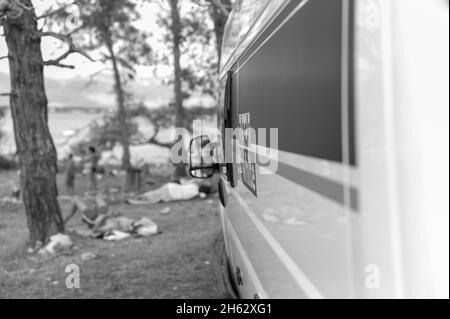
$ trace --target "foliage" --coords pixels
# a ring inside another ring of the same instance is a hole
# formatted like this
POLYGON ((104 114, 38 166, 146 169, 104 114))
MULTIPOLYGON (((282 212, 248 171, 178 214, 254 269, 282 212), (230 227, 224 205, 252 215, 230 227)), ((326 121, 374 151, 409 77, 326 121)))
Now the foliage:
MULTIPOLYGON (((175 141, 161 141, 159 138, 161 131, 173 128, 174 119, 176 115, 176 110, 171 105, 151 109, 147 107, 141 102, 136 103, 128 106, 127 115, 127 120, 130 144, 136 146, 146 144, 154 144, 162 147, 171 148, 175 141), (146 135, 139 131, 138 120, 142 120, 153 128, 151 135, 146 135)), ((90 128, 89 139, 83 141, 77 144, 72 148, 72 152, 78 155, 82 155, 89 146, 93 145, 103 150, 112 150, 121 142, 121 132, 118 126, 118 113, 113 113, 105 116, 102 121, 96 123, 90 128)), ((193 107, 185 110, 186 128, 192 132, 192 124, 194 120, 212 118, 215 114, 215 109, 202 107, 193 107)))
MULTIPOLYGON (((173 122, 175 117, 176 109, 170 105, 166 107, 162 107, 155 109, 148 109, 145 105, 141 103, 136 108, 132 109, 130 113, 130 117, 135 119, 138 118, 142 118, 148 121, 154 128, 154 137, 157 137, 158 133, 161 129, 167 129, 173 127, 173 122)), ((184 110, 184 120, 185 122, 183 127, 192 132, 192 125, 194 120, 204 119, 211 118, 215 115, 216 111, 214 108, 210 108, 198 106, 199 107, 191 107, 184 110)))
MULTIPOLYGON (((194 1, 187 1, 182 3, 190 2, 189 6, 180 6, 181 25, 180 44, 182 71, 181 69, 181 75, 183 95, 183 100, 195 93, 204 94, 214 97, 216 96, 218 60, 214 39, 214 25, 209 15, 208 7, 202 6, 198 6, 194 1)), ((157 22, 164 33, 162 45, 167 48, 166 52, 172 51, 173 47, 170 14, 164 11, 160 11, 157 22)), ((160 64, 171 65, 174 63, 173 56, 167 55, 160 52, 155 54, 155 58, 160 64)), ((175 79, 171 77, 164 80, 168 84, 173 84, 175 79)))
MULTIPOLYGON (((129 79, 134 79, 136 73, 135 69, 136 65, 143 65, 151 63, 152 52, 147 40, 149 36, 149 34, 137 28, 134 23, 141 18, 137 6, 137 1, 127 0, 76 0, 72 6, 67 6, 64 10, 58 11, 50 18, 48 25, 51 28, 55 28, 60 29, 63 34, 70 34, 77 46, 90 53, 97 62, 107 63, 116 58, 123 74, 129 79), (115 57, 111 56, 107 46, 113 46, 115 57), (74 19, 73 24, 67 23, 70 18, 74 19)), ((62 9, 67 1, 59 1, 58 6, 62 9)))
POLYGON ((114 124, 114 132, 108 129, 107 134, 96 134, 100 136, 108 136, 107 140, 101 142, 109 143, 111 133, 115 137, 118 132, 123 149, 122 164, 124 168, 130 166, 130 139, 129 125, 127 118, 125 90, 124 86, 127 80, 134 80, 136 75, 136 66, 146 64, 151 61, 151 49, 147 42, 147 34, 136 27, 135 23, 140 17, 137 7, 137 2, 130 0, 77 0, 75 3, 78 9, 76 13, 70 13, 67 9, 57 13, 53 20, 63 28, 67 28, 67 19, 72 16, 77 20, 78 25, 73 31, 65 30, 70 33, 74 43, 83 50, 97 56, 97 61, 108 64, 112 71, 117 102, 117 115, 105 120, 114 124))

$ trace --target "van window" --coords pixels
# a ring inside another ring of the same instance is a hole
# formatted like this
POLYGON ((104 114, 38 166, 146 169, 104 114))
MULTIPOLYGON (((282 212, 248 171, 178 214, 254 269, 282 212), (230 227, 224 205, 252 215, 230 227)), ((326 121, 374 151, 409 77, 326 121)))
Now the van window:
POLYGON ((239 60, 239 97, 238 114, 251 113, 251 126, 255 128, 279 128, 278 148, 283 151, 339 162, 343 161, 342 148, 341 90, 342 22, 342 1, 315 0, 307 2, 294 16, 288 17, 301 1, 292 1, 263 34, 239 60), (282 24, 282 28, 275 31, 282 24))

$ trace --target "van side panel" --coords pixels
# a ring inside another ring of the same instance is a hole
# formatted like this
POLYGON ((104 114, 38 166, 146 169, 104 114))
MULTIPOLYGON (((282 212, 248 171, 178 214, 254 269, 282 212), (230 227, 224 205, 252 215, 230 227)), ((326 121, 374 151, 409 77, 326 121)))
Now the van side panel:
MULTIPOLYGON (((341 91, 342 93, 342 1, 312 0, 308 1, 291 1, 267 29, 238 60, 233 77, 233 116, 246 115, 252 128, 279 128, 278 147, 281 151, 277 160, 278 170, 276 174, 267 175, 260 166, 256 176, 257 190, 250 191, 241 179, 242 167, 236 167, 238 181, 236 187, 227 187, 230 198, 239 204, 240 209, 226 207, 224 215, 234 231, 227 230, 230 239, 232 250, 240 243, 261 284, 264 295, 274 298, 334 298, 351 296, 349 235, 344 196, 344 178, 346 166, 343 162, 341 91)), ((252 298, 257 291, 251 293, 245 284, 240 290, 244 298, 252 298)), ((233 268, 242 268, 242 258, 233 258, 233 268)), ((254 285, 249 289, 259 289, 254 285)))

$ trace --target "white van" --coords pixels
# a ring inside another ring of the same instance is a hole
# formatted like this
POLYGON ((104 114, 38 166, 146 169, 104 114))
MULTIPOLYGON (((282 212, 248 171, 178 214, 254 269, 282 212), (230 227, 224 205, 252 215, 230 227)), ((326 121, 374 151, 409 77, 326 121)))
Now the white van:
MULTIPOLYGON (((218 108, 218 126, 223 132, 227 128, 267 128, 267 138, 260 133, 240 146, 245 162, 214 165, 191 164, 192 176, 207 177, 217 168, 221 175, 221 214, 229 264, 239 296, 243 298, 449 298, 449 185, 448 181, 449 95, 449 2, 444 0, 239 0, 226 25, 221 66, 221 104, 218 108), (270 127, 278 129, 276 145, 268 143, 270 127), (248 152, 254 152, 260 160, 247 163, 248 152), (277 167, 271 174, 265 164, 269 160, 277 167)), ((229 137, 223 134, 223 143, 229 137)))

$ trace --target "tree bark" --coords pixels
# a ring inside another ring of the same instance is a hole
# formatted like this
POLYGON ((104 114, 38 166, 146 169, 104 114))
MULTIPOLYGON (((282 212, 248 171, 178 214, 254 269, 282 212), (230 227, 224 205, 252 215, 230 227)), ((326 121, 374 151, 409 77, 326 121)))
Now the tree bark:
MULTIPOLYGON (((52 235, 64 232, 64 225, 57 199, 57 186, 56 182, 57 166, 57 153, 48 126, 48 104, 44 86, 43 61, 41 49, 41 38, 37 37, 38 31, 34 11, 25 11, 16 18, 7 18, 4 25, 6 41, 9 52, 9 61, 11 84, 10 104, 18 157, 19 155, 21 189, 27 217, 30 244, 33 248, 37 242, 45 243, 52 235)), ((32 7, 31 0, 21 0, 22 4, 28 7, 32 7)))
POLYGON ((230 12, 225 10, 231 10, 231 0, 218 0, 220 3, 221 7, 219 7, 214 0, 209 10, 209 12, 214 24, 214 31, 216 39, 216 49, 218 56, 218 66, 220 70, 221 55, 222 53, 222 45, 225 28, 226 23, 230 12))
POLYGON ((174 87, 175 97, 176 119, 176 127, 184 127, 184 118, 183 101, 182 84, 181 57, 180 47, 181 35, 181 24, 178 5, 178 0, 171 0, 171 16, 172 20, 171 29, 173 45, 174 67, 174 87))
POLYGON ((128 169, 131 167, 131 163, 129 133, 127 119, 127 114, 125 104, 125 100, 123 87, 120 72, 118 67, 117 60, 114 50, 111 38, 107 39, 107 44, 108 50, 110 54, 112 67, 114 75, 116 96, 117 96, 119 121, 121 128, 121 143, 123 148, 122 165, 124 169, 128 169))
MULTIPOLYGON (((173 45, 174 67, 174 85, 175 101, 176 115, 175 124, 177 128, 185 128, 185 116, 183 106, 182 78, 180 45, 181 39, 181 22, 179 13, 178 0, 170 0, 171 8, 171 29, 173 45)), ((186 163, 177 163, 175 167, 174 179, 177 180, 187 175, 186 170, 186 163)), ((177 141, 178 143, 182 137, 179 137, 177 141)))

